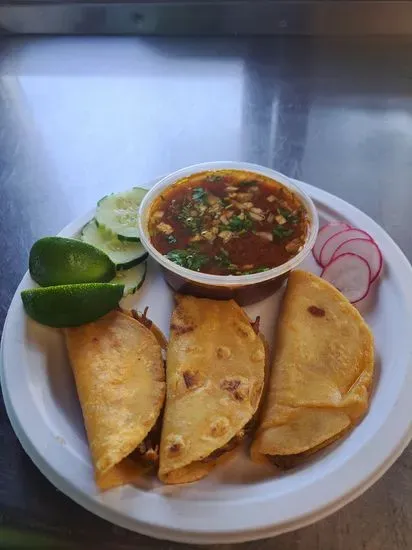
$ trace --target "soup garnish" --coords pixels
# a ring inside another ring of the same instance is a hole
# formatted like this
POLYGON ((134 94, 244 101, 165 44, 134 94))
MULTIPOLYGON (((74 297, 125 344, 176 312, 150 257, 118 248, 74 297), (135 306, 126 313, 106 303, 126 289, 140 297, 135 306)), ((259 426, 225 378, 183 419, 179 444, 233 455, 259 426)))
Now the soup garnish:
POLYGON ((298 197, 283 185, 265 176, 238 170, 220 170, 215 172, 205 172, 192 175, 177 182, 158 197, 152 206, 149 219, 149 231, 152 244, 161 253, 180 266, 205 273, 220 275, 241 275, 262 272, 281 265, 296 255, 304 245, 308 228, 308 216, 306 210, 298 197))

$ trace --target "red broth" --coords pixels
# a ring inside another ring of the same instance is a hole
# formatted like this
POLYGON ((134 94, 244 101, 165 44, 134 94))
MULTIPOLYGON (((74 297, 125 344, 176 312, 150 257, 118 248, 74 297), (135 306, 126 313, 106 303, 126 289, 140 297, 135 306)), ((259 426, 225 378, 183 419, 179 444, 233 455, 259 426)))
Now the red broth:
POLYGON ((306 210, 298 197, 283 185, 267 177, 246 171, 232 170, 219 170, 200 173, 182 179, 163 192, 152 205, 149 220, 149 231, 152 244, 161 253, 179 265, 200 272, 219 275, 240 275, 261 272, 281 265, 296 255, 304 245, 308 229, 308 216, 306 210))

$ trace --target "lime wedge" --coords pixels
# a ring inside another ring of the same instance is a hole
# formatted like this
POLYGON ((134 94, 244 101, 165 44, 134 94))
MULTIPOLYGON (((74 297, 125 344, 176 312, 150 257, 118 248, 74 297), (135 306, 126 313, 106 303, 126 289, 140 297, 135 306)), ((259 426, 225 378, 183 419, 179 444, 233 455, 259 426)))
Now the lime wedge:
POLYGON ((78 240, 59 237, 46 237, 37 241, 31 248, 29 259, 29 269, 32 278, 41 286, 51 286, 78 283, 101 282, 109 282, 115 275, 115 266, 109 257, 102 251, 91 245, 78 240))
POLYGON ((54 327, 67 327, 78 326, 95 320, 115 308, 123 295, 124 285, 107 283, 91 283, 87 284, 79 284, 55 286, 25 290, 20 293, 26 313, 33 319, 42 324, 54 327))

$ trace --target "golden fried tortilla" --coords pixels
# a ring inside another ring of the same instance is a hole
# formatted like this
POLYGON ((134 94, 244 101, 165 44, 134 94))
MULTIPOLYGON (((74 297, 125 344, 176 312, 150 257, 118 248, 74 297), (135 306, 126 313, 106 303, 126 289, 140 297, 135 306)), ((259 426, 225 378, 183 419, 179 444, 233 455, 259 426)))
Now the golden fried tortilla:
POLYGON ((160 449, 159 479, 168 484, 190 482, 203 478, 215 465, 220 455, 234 448, 243 437, 246 426, 252 419, 258 407, 263 389, 265 370, 265 348, 261 338, 257 335, 245 313, 234 301, 218 301, 187 296, 177 296, 177 305, 172 315, 170 335, 167 357, 167 395, 160 449))
POLYGON ((369 390, 374 371, 374 348, 373 337, 370 330, 359 313, 339 291, 323 279, 305 271, 294 271, 290 275, 278 322, 272 373, 260 425, 251 448, 252 459, 258 461, 267 458, 280 467, 291 467, 305 457, 339 438, 358 422, 368 409, 369 390))
POLYGON ((135 455, 129 456, 144 440, 155 425, 163 406, 165 395, 165 379, 164 366, 160 345, 151 331, 140 322, 131 316, 119 311, 113 311, 96 321, 79 327, 65 329, 66 342, 80 400, 92 457, 97 485, 102 489, 106 489, 134 481, 148 466, 135 455))

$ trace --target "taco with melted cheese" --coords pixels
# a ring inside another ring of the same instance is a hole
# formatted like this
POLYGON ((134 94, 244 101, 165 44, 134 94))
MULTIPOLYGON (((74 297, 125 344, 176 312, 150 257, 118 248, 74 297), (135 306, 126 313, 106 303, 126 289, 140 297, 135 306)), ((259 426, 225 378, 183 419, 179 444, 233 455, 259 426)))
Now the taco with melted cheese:
POLYGON ((145 315, 116 310, 94 322, 74 328, 65 329, 65 338, 83 415, 98 487, 103 490, 135 481, 140 475, 154 466, 158 460, 158 444, 160 440, 160 417, 165 397, 165 383, 164 362, 157 332, 145 315))
POLYGON ((278 321, 273 365, 267 398, 264 405, 262 417, 251 450, 252 459, 258 462, 268 460, 277 466, 284 469, 296 466, 308 456, 340 438, 358 423, 368 408, 369 394, 374 368, 374 345, 372 333, 358 311, 337 289, 321 278, 303 271, 295 271, 290 274, 278 321))
POLYGON ((177 296, 177 305, 172 315, 166 367, 167 393, 160 448, 159 479, 167 484, 184 483, 198 480, 207 475, 220 459, 235 447, 243 439, 258 408, 264 384, 266 353, 264 343, 244 311, 233 301, 218 301, 187 296, 177 296))

